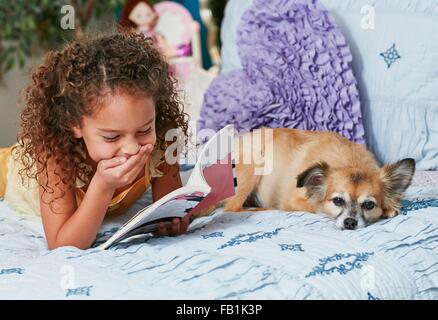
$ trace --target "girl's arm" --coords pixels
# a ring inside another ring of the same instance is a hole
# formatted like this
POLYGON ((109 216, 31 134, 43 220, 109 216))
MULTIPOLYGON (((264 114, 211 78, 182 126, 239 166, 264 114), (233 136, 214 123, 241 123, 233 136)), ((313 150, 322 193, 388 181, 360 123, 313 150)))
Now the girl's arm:
POLYGON ((43 225, 49 250, 62 246, 74 246, 81 249, 88 249, 93 242, 105 216, 115 190, 119 187, 131 183, 144 168, 144 164, 152 148, 147 151, 142 148, 140 152, 127 160, 123 161, 119 158, 114 158, 107 160, 102 160, 98 165, 97 170, 92 179, 85 195, 79 207, 77 206, 75 190, 61 183, 59 177, 54 174, 56 167, 49 162, 47 170, 47 176, 41 174, 38 178, 42 185, 46 185, 47 178, 49 189, 56 191, 53 193, 43 193, 43 187, 39 186, 40 194, 40 208, 43 225), (61 198, 55 199, 61 195, 57 187, 54 187, 57 181, 63 186, 64 194, 61 198), (55 198, 51 207, 49 204, 55 198))
MULTIPOLYGON (((74 246, 80 249, 88 249, 94 240, 102 222, 112 198, 114 190, 106 189, 93 178, 79 208, 77 206, 75 190, 73 188, 65 189, 65 193, 63 197, 55 200, 50 208, 49 204, 55 197, 56 193, 52 194, 45 193, 44 197, 44 201, 40 201, 40 210, 49 250, 63 246, 74 246)), ((42 194, 43 189, 40 185, 40 199, 42 194)))
MULTIPOLYGON (((183 186, 182 184, 179 172, 179 164, 169 165, 167 163, 163 163, 158 169, 165 174, 161 177, 155 178, 151 180, 152 188, 152 194, 154 202, 158 200, 167 194, 183 186)), ((158 236, 172 236, 179 235, 183 234, 187 232, 188 225, 190 224, 190 216, 186 215, 183 219, 173 218, 171 225, 167 226, 162 222, 160 222, 158 230, 154 234, 158 236)))
POLYGON ((166 163, 164 163, 159 166, 158 170, 164 173, 162 177, 153 178, 151 182, 152 188, 152 194, 154 202, 162 198, 162 197, 175 190, 182 187, 182 184, 179 171, 179 164, 170 165, 166 163))

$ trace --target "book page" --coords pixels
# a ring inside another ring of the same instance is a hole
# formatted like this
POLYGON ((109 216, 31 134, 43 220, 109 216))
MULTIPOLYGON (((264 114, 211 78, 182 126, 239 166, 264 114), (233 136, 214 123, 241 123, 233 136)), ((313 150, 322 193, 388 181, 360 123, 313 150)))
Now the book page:
POLYGON ((124 235, 141 226, 152 222, 156 223, 157 220, 169 218, 179 218, 184 216, 204 199, 210 191, 210 189, 206 184, 205 186, 185 186, 170 193, 151 205, 141 210, 118 230, 115 234, 108 239, 105 243, 100 246, 101 249, 105 249, 114 243, 118 242, 124 235))
POLYGON ((175 218, 182 218, 186 215, 204 199, 207 194, 199 191, 198 191, 181 194, 173 197, 155 210, 151 214, 146 216, 144 220, 140 220, 137 227, 134 226, 131 230, 116 240, 120 242, 131 237, 141 234, 145 234, 157 231, 159 222, 170 222, 175 218))

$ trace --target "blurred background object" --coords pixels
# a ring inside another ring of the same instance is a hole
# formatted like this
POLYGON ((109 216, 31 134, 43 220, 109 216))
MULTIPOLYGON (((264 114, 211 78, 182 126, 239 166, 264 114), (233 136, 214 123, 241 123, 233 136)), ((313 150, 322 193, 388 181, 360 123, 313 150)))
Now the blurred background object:
MULTIPOLYGON (((8 146, 14 143, 19 129, 19 116, 23 102, 19 100, 20 93, 27 85, 30 80, 31 68, 40 63, 44 54, 50 50, 60 49, 66 42, 83 37, 86 33, 91 34, 116 30, 123 8, 128 1, 120 0, 0 0, 0 147, 8 146)), ((220 15, 218 8, 227 1, 217 0, 208 1, 198 0, 175 0, 174 2, 183 6, 190 14, 195 25, 192 44, 190 49, 198 67, 196 74, 190 74, 190 83, 186 84, 185 94, 193 106, 186 106, 193 111, 195 118, 198 106, 202 101, 203 92, 211 81, 212 75, 206 75, 206 70, 220 65, 220 58, 218 52, 220 45, 218 36, 213 34, 219 30, 220 15), (201 18, 201 6, 205 15, 206 10, 212 11, 209 19, 201 18)), ((170 30, 167 25, 156 26, 167 34, 168 39, 172 41, 177 39, 166 30, 170 30)), ((150 0, 153 5, 164 1, 150 0)))
POLYGON ((153 5, 148 0, 129 0, 123 8, 122 14, 119 23, 122 29, 133 30, 153 39, 157 47, 167 59, 171 67, 172 73, 182 82, 186 81, 190 73, 196 68, 202 68, 202 61, 200 41, 200 27, 198 22, 194 21, 189 11, 181 4, 171 1, 163 1, 153 5))
POLYGON ((64 43, 72 39, 82 37, 85 31, 96 30, 106 30, 108 25, 114 20, 114 10, 124 1, 118 0, 105 1, 83 0, 30 0, 0 0, 0 146, 8 146, 15 142, 19 124, 20 106, 17 108, 17 102, 21 92, 30 80, 30 69, 41 61, 42 56, 49 50, 61 48, 64 43))
POLYGON ((57 0, 16 0, 12 1, 0 0, 0 76, 16 66, 24 67, 26 59, 36 54, 41 54, 40 50, 45 51, 60 48, 65 42, 75 38, 82 38, 92 19, 99 19, 107 15, 112 15, 115 9, 125 1, 118 0, 104 1, 82 0, 61 1, 57 0))
POLYGON ((207 42, 209 52, 212 62, 212 67, 209 68, 209 72, 214 74, 218 74, 220 70, 221 62, 221 58, 220 51, 221 47, 220 30, 221 24, 224 16, 224 12, 226 4, 229 0, 200 0, 200 11, 202 19, 208 31, 207 42))

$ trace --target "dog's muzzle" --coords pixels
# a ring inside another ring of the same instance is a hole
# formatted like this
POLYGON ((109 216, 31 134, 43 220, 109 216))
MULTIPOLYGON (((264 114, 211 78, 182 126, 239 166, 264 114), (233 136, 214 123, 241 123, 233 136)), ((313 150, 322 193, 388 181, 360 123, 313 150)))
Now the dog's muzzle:
POLYGON ((358 225, 358 221, 355 219, 350 217, 345 219, 344 218, 343 225, 345 229, 352 230, 356 229, 357 225, 358 225))

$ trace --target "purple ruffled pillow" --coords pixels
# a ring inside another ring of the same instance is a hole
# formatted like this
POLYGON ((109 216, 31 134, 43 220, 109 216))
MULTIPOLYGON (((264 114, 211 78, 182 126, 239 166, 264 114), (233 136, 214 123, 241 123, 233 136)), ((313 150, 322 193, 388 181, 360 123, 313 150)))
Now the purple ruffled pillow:
POLYGON ((238 131, 248 131, 262 126, 271 127, 285 127, 309 130, 325 130, 337 132, 355 142, 364 143, 364 132, 357 83, 351 68, 352 55, 345 39, 330 13, 317 0, 273 0, 269 1, 255 0, 244 14, 238 28, 238 50, 243 69, 224 73, 215 78, 206 92, 197 129, 212 129, 216 131, 228 124, 233 124, 238 131))

